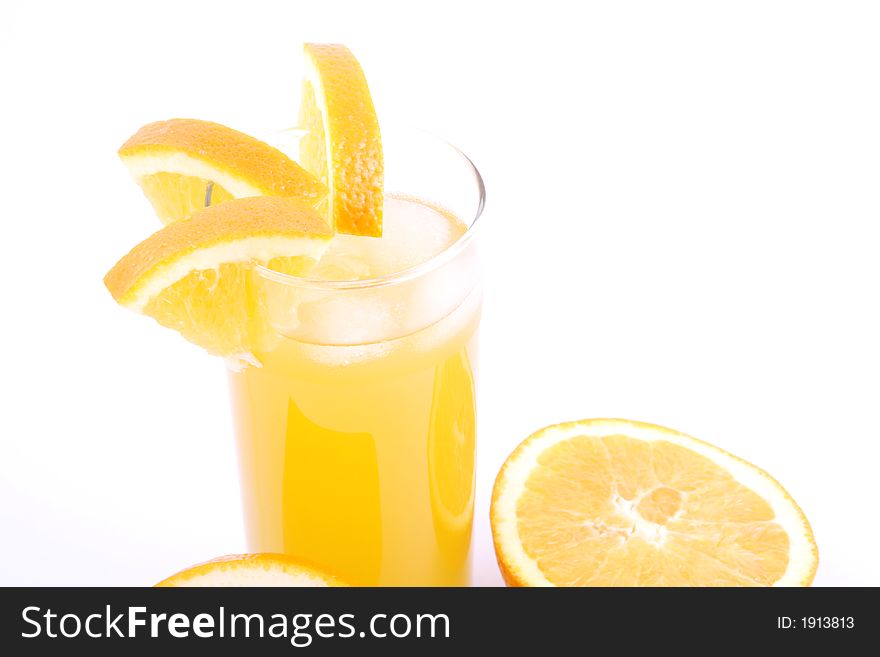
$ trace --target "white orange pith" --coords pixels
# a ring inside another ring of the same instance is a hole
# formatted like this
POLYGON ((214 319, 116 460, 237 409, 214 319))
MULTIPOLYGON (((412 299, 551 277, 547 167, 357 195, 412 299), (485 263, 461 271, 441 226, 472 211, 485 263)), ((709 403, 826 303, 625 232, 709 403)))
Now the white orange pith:
POLYGON ((530 436, 510 455, 496 480, 491 507, 491 522, 497 557, 506 582, 514 586, 715 586, 810 585, 819 559, 810 526, 798 506, 778 483, 762 470, 709 444, 663 427, 621 420, 587 420, 548 427, 530 436))
POLYGON ((289 556, 278 554, 246 554, 225 556, 188 568, 158 583, 155 587, 332 587, 347 586, 335 577, 299 562, 289 556))
POLYGON ((320 204, 336 232, 377 237, 382 235, 382 220, 384 167, 379 125, 365 76, 356 58, 345 46, 336 44, 306 44, 304 48, 306 74, 303 86, 299 124, 307 132, 300 143, 300 164, 325 184, 329 191, 325 202, 320 204))
POLYGON ((260 307, 263 296, 252 270, 255 263, 283 270, 287 273, 306 273, 328 246, 331 235, 321 216, 303 201, 282 197, 254 197, 230 201, 197 211, 190 220, 169 224, 138 245, 115 265, 103 280, 117 302, 131 309, 148 315, 214 354, 248 359, 265 334, 264 315, 260 307))
POLYGON ((195 119, 171 119, 142 126, 119 150, 120 157, 151 203, 163 223, 189 218, 194 212, 208 204, 215 205, 230 199, 257 196, 273 196, 296 197, 315 205, 327 193, 324 185, 280 151, 248 135, 219 124, 195 119))

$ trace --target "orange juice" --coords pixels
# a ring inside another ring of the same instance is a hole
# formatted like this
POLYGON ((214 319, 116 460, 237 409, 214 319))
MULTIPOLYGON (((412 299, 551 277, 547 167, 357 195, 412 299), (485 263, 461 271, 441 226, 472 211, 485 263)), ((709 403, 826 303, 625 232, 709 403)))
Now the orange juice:
POLYGON ((472 245, 465 244, 467 227, 450 214, 410 198, 389 196, 386 200, 383 238, 337 235, 308 282, 263 271, 267 303, 265 311, 274 335, 267 348, 254 354, 257 364, 229 372, 236 427, 248 549, 260 552, 282 552, 301 557, 356 585, 465 585, 469 583, 470 541, 474 499, 476 334, 481 300, 472 245))

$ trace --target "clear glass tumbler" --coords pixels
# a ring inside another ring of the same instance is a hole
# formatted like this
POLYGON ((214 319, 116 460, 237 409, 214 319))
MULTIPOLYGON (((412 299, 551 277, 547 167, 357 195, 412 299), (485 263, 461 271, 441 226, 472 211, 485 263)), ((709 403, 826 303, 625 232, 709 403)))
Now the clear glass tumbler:
MULTIPOLYGON (((470 579, 470 544, 473 513, 476 421, 475 386, 477 335, 481 304, 480 270, 474 227, 484 205, 484 188, 479 172, 465 155, 445 142, 420 131, 401 129, 384 132, 386 218, 410 220, 415 228, 393 238, 403 263, 417 255, 422 243, 420 218, 427 212, 454 217, 468 228, 439 254, 390 274, 356 280, 324 280, 294 277, 263 268, 257 271, 266 290, 264 308, 273 336, 266 349, 255 354, 260 365, 229 371, 248 547, 250 551, 286 553, 300 557, 356 585, 426 586, 467 585, 470 579)), ((357 254, 345 266, 358 268, 357 254)))

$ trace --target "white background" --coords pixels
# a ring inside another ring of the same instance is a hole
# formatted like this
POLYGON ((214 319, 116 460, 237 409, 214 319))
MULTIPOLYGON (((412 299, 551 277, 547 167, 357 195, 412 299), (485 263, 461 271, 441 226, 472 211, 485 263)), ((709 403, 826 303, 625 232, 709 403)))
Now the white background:
POLYGON ((249 2, 9 3, 0 4, 0 220, 2 301, 0 387, 0 584, 149 584, 192 562, 244 549, 224 367, 169 331, 115 306, 100 279, 117 258, 157 227, 149 207, 117 159, 116 148, 142 123, 175 116, 206 118, 258 133, 293 123, 301 74, 300 41, 341 41, 353 48, 367 72, 381 119, 425 127, 459 145, 481 167, 488 189, 484 239, 486 298, 482 337, 475 582, 499 584, 488 528, 488 496, 495 474, 509 451, 530 432, 548 423, 594 416, 619 416, 665 424, 715 443, 772 472, 802 506, 814 527, 822 558, 815 584, 880 585, 878 498, 880 351, 878 224, 880 210, 880 14, 870 2, 421 3, 249 2))

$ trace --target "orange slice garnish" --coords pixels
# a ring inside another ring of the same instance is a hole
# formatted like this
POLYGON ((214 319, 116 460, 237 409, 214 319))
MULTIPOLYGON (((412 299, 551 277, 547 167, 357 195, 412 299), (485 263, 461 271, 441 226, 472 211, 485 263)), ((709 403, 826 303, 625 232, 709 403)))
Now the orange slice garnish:
POLYGON ((321 216, 303 201, 284 197, 255 197, 235 200, 197 211, 190 220, 169 224, 138 245, 115 265, 103 280, 118 303, 154 318, 161 324, 179 331, 187 339, 218 355, 253 361, 252 354, 266 334, 262 289, 252 271, 254 264, 260 264, 292 274, 305 274, 328 246, 331 235, 321 216))
POLYGON ((384 165, 379 125, 366 79, 358 61, 346 46, 334 44, 306 44, 304 48, 306 73, 303 87, 300 114, 300 127, 308 131, 300 143, 300 162, 304 168, 324 183, 328 189, 327 197, 322 206, 336 232, 377 237, 382 235, 383 188, 384 165))
POLYGON ((120 157, 153 206, 157 215, 166 224, 189 217, 196 211, 208 205, 216 205, 230 199, 257 196, 297 197, 313 205, 322 199, 326 191, 324 185, 279 150, 246 134, 216 123, 192 119, 174 119, 145 125, 119 148, 120 157))

